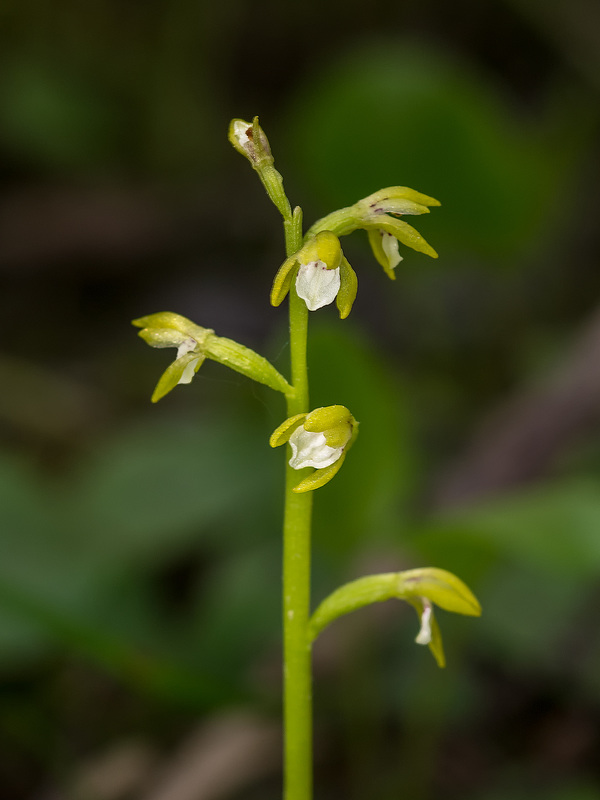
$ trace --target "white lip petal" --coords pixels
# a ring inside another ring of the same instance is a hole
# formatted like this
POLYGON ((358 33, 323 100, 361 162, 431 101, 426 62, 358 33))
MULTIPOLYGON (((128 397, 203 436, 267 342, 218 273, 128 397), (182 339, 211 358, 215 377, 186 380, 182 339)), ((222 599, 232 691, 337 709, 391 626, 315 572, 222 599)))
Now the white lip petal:
POLYGON ((424 607, 421 617, 421 628, 415 640, 415 642, 422 645, 430 644, 432 637, 431 627, 432 607, 430 601, 423 599, 424 607))
POLYGON ((185 354, 194 350, 198 343, 196 340, 190 337, 180 343, 178 347, 177 354, 177 358, 179 358, 185 354))
POLYGON ((321 469, 329 466, 339 459, 343 451, 344 447, 334 448, 327 445, 324 434, 305 431, 302 425, 296 429, 288 441, 292 449, 292 457, 289 462, 290 466, 295 469, 302 469, 306 467, 313 467, 317 469, 321 469))
POLYGON ((200 355, 199 357, 190 361, 186 366, 177 384, 190 384, 195 374, 195 368, 200 360, 200 355))
POLYGON ((390 269, 394 269, 402 259, 402 258, 399 254, 398 240, 393 235, 381 230, 382 238, 382 247, 387 258, 390 269))
POLYGON ((296 292, 305 302, 309 310, 313 311, 331 303, 335 300, 340 288, 340 269, 327 269, 327 265, 321 261, 314 261, 307 264, 300 264, 296 280, 296 292))
POLYGON ((249 143, 250 139, 247 134, 247 130, 253 125, 242 120, 235 120, 233 127, 233 132, 239 144, 244 147, 249 143))

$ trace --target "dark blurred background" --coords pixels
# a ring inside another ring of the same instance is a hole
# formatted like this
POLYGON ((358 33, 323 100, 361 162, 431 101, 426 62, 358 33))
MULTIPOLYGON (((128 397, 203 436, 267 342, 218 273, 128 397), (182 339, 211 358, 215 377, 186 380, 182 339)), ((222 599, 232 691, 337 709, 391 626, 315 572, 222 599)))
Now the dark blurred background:
POLYGON ((287 372, 286 311, 268 306, 269 284, 284 255, 280 223, 250 167, 225 140, 229 118, 261 116, 293 204, 302 204, 307 224, 386 185, 407 185, 440 199, 443 206, 414 224, 441 254, 437 262, 405 249, 395 284, 386 279, 359 232, 343 242, 361 283, 353 315, 340 324, 332 307, 311 316, 312 405, 345 403, 361 422, 361 436, 337 479, 317 494, 314 545, 314 599, 363 573, 432 564, 458 572, 485 606, 481 621, 439 614, 449 663, 443 672, 414 641, 418 620, 398 602, 364 610, 335 624, 315 646, 316 797, 326 799, 592 800, 600 797, 600 243, 598 229, 600 45, 600 6, 592 0, 425 0, 393 3, 166 0, 1 0, 0 5, 0 261, 4 334, 0 355, 0 797, 15 800, 271 800, 280 797, 280 538, 282 455, 267 448, 267 437, 285 415, 281 398, 212 363, 155 407, 148 402, 153 386, 174 353, 153 351, 136 338, 130 319, 160 310, 174 310, 260 351, 287 372))

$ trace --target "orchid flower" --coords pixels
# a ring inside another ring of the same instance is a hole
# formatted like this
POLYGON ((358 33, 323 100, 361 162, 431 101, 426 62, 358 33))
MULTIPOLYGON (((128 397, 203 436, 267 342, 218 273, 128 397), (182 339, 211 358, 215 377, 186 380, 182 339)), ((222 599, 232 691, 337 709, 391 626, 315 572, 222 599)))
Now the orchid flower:
POLYGON ((329 231, 322 231, 315 236, 309 239, 299 251, 285 260, 275 276, 271 293, 271 304, 277 307, 287 295, 294 281, 297 295, 304 300, 309 311, 314 311, 335 301, 342 319, 346 318, 350 312, 357 292, 358 281, 354 271, 343 254, 338 237, 329 231))
POLYGON ((317 408, 309 413, 298 414, 288 419, 277 428, 270 438, 270 446, 276 447, 288 442, 293 453, 288 464, 294 469, 299 470, 309 467, 315 468, 315 472, 300 482, 292 491, 299 493, 311 491, 324 485, 331 480, 339 470, 350 447, 353 443, 358 432, 358 424, 347 408, 339 405, 317 408))

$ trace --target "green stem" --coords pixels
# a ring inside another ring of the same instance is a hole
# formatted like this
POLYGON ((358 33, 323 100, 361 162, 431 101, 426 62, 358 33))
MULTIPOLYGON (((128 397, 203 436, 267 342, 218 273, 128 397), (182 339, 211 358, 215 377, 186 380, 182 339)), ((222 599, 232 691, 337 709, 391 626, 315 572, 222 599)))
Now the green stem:
MULTIPOLYGON (((294 470, 286 463, 283 558, 284 694, 284 708, 285 752, 284 759, 285 785, 284 800, 312 800, 312 700, 311 677, 311 644, 308 634, 310 610, 310 542, 312 499, 312 492, 296 494, 291 490, 303 477, 304 471, 294 470)), ((290 342, 293 395, 288 396, 288 417, 309 410, 307 363, 307 343, 308 309, 292 286, 290 293, 290 342)), ((297 207, 293 217, 285 220, 286 248, 288 256, 299 250, 302 244, 301 212, 297 207)))

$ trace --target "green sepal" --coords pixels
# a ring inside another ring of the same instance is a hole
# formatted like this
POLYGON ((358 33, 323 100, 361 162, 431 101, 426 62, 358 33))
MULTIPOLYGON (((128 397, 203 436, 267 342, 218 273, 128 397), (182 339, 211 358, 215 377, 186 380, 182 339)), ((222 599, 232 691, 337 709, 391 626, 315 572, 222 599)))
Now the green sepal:
POLYGON ((184 354, 169 365, 160 378, 155 388, 151 398, 152 403, 156 403, 178 385, 187 366, 196 359, 197 363, 193 369, 195 374, 205 360, 205 355, 192 351, 184 354))
MULTIPOLYGON (((481 612, 480 604, 470 590, 459 578, 448 571, 436 568, 421 568, 397 573, 388 573, 366 576, 343 585, 330 594, 316 609, 309 622, 309 637, 311 641, 334 620, 357 609, 376 602, 380 602, 395 598, 409 602, 416 610, 421 619, 425 607, 424 599, 446 610, 470 616, 479 616, 481 612)), ((430 620, 431 634, 430 649, 440 667, 445 666, 445 660, 440 630, 433 612, 430 620)))
POLYGON ((451 572, 437 568, 419 568, 399 573, 399 597, 406 598, 413 596, 426 597, 441 608, 448 611, 470 616, 479 616, 481 612, 481 607, 477 599, 465 583, 451 572))
POLYGON ((354 427, 358 425, 347 408, 341 405, 333 405, 313 410, 307 417, 303 427, 307 432, 323 433, 328 446, 334 448, 345 447, 353 436, 354 427))
POLYGON ((371 228, 367 230, 367 232, 370 244, 374 255, 379 264, 383 267, 386 275, 392 280, 396 279, 395 270, 391 267, 390 267, 388 258, 382 246, 382 238, 379 229, 371 228))
MULTIPOLYGON (((441 633, 435 614, 432 609, 430 620, 431 636, 431 640, 428 644, 429 649, 433 656, 439 668, 445 668, 446 662, 441 633)), ((424 611, 424 604, 420 598, 412 598, 407 600, 415 609, 420 620, 424 611)))
POLYGON ((274 279, 271 291, 270 298, 271 305, 275 307, 279 306, 289 292, 291 287, 295 272, 299 265, 298 256, 298 252, 285 260, 279 269, 274 279))
POLYGON ((371 218, 370 224, 375 227, 393 235, 403 244, 417 251, 428 255, 433 258, 437 258, 438 254, 414 228, 404 221, 384 215, 371 218))
POLYGON ((178 332, 182 334, 182 340, 189 337, 194 339, 201 345, 206 336, 214 333, 213 329, 208 329, 197 325, 188 319, 178 314, 171 312, 158 312, 133 320, 132 324, 137 327, 156 332, 148 337, 144 330, 138 334, 152 346, 157 347, 177 346, 169 343, 161 344, 156 335, 159 331, 173 331, 178 332))
POLYGON ((352 420, 335 426, 323 432, 327 446, 334 448, 345 447, 352 437, 353 429, 352 420))
POLYGON ((396 216, 409 215, 420 215, 430 213, 429 208, 425 206, 406 199, 390 199, 385 204, 385 208, 381 209, 381 213, 384 213, 396 216))
POLYGON ((305 412, 293 416, 287 419, 274 431, 269 440, 270 446, 274 448, 286 443, 294 431, 303 420, 307 417, 307 413, 305 412))
POLYGON ((376 205, 386 206, 389 202, 405 200, 417 204, 424 206, 441 206, 440 202, 436 199, 414 190, 408 187, 394 186, 379 190, 366 198, 360 201, 356 205, 368 204, 371 208, 376 205))
POLYGON ((311 432, 324 432, 328 429, 343 423, 347 423, 352 419, 352 415, 347 408, 341 405, 331 405, 333 406, 322 407, 315 409, 308 414, 304 426, 305 430, 311 432))
POLYGON ((357 294, 358 284, 357 275, 345 257, 343 257, 340 266, 340 289, 336 297, 336 304, 341 319, 347 318, 351 310, 357 294))
POLYGON ((338 459, 331 465, 322 469, 318 469, 294 487, 292 491, 295 493, 302 493, 314 490, 321 487, 330 481, 337 473, 341 467, 346 457, 346 451, 344 451, 338 459))
POLYGON ((179 347, 185 339, 181 332, 172 328, 144 328, 137 333, 148 345, 157 348, 179 347))
POLYGON ((293 388, 268 360, 254 351, 232 340, 212 335, 206 339, 203 349, 206 356, 246 376, 275 390, 288 395, 293 394, 293 388))
POLYGON ((297 255, 299 260, 302 264, 306 264, 316 261, 324 262, 329 270, 336 269, 340 267, 343 255, 339 239, 333 232, 326 230, 318 233, 312 238, 308 239, 297 255))

